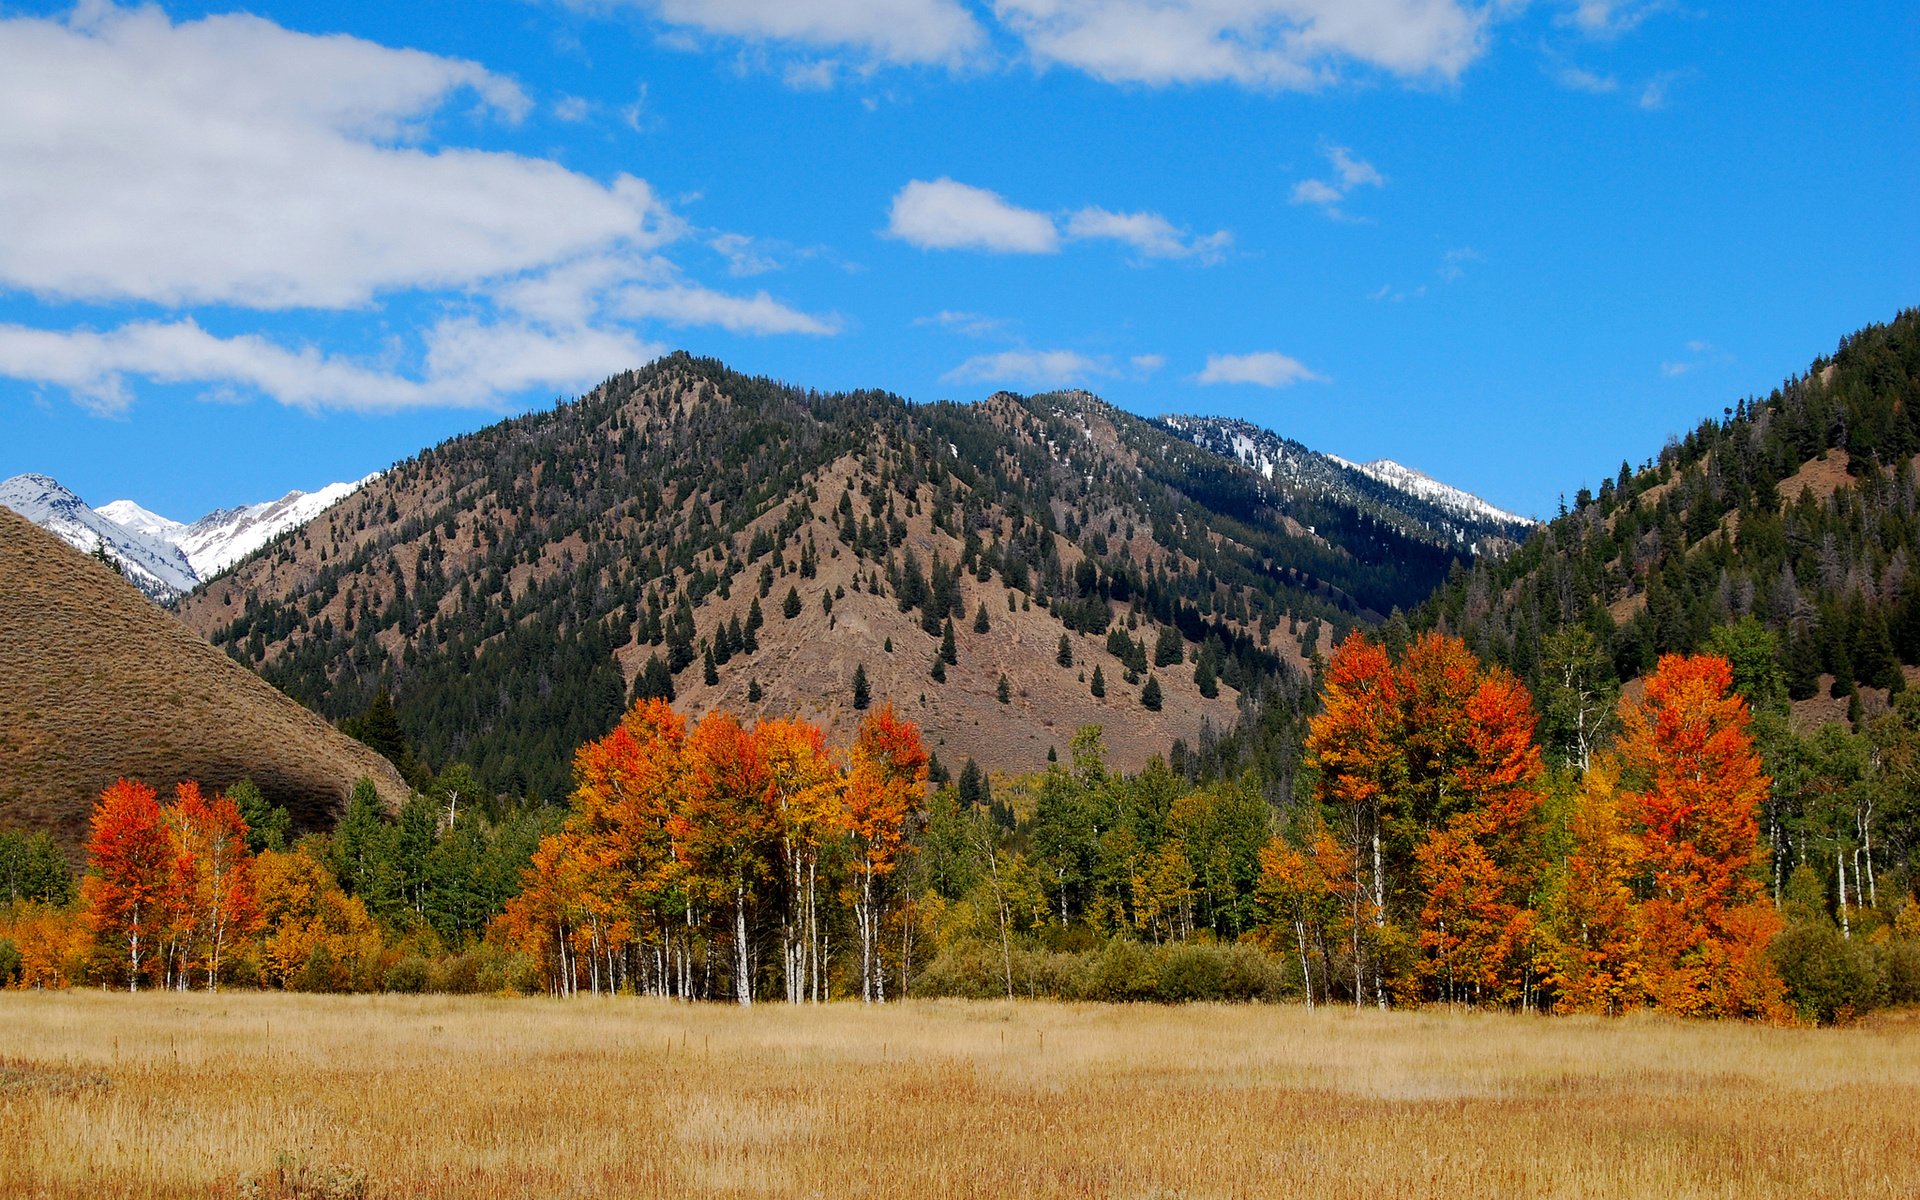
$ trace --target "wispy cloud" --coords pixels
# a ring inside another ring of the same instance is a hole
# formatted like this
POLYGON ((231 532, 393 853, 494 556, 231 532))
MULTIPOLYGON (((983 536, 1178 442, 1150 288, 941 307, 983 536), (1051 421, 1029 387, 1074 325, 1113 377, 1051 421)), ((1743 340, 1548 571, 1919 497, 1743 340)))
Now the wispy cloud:
POLYGON ((1295 358, 1278 352, 1263 351, 1243 354, 1213 354, 1208 356, 1204 368, 1195 378, 1195 382, 1205 385, 1235 384, 1282 388, 1306 381, 1326 382, 1325 377, 1314 372, 1295 358))
POLYGON ((1352 220, 1340 206, 1354 190, 1364 187, 1382 188, 1387 181, 1385 176, 1369 162, 1354 156, 1348 148, 1335 145, 1326 147, 1323 152, 1332 168, 1331 179, 1311 178, 1297 182, 1290 196, 1292 203, 1317 206, 1329 219, 1352 220))
POLYGON ((945 374, 942 379, 949 383, 975 382, 1050 387, 1057 387, 1089 382, 1096 377, 1110 377, 1115 373, 1105 358, 1094 358, 1071 350, 1035 350, 1017 349, 973 356, 945 374))
POLYGON ((1686 343, 1687 357, 1661 362, 1660 373, 1669 378, 1676 378, 1703 368, 1728 365, 1736 361, 1733 355, 1704 340, 1694 339, 1686 343))
POLYGON ((980 338, 1005 336, 1011 325, 1006 319, 965 311, 943 310, 935 314, 914 318, 912 326, 937 328, 968 337, 980 338))

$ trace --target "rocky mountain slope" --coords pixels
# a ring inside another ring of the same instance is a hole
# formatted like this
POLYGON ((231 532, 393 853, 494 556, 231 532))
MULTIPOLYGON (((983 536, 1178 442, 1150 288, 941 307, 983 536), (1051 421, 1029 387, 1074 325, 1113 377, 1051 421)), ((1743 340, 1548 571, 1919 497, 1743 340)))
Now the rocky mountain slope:
POLYGON ((52 830, 71 851, 84 838, 88 817, 101 789, 120 776, 137 776, 161 788, 187 777, 218 788, 250 776, 271 800, 287 807, 301 828, 322 828, 341 810, 356 778, 370 776, 390 804, 404 799, 405 786, 390 763, 277 691, 150 603, 127 581, 11 511, 0 511, 0 680, 0 826, 52 830))
POLYGON ((715 362, 676 355, 610 381, 585 398, 448 441, 400 465, 181 604, 181 617, 294 695, 336 718, 356 712, 380 685, 391 688, 408 732, 431 764, 467 759, 495 786, 554 794, 564 788, 571 747, 604 731, 631 695, 670 689, 683 709, 797 712, 842 730, 857 718, 854 675, 919 721, 947 767, 1035 768, 1081 724, 1102 723, 1116 760, 1130 765, 1231 722, 1248 691, 1289 677, 1341 627, 1416 604, 1487 536, 1440 525, 1432 505, 1386 488, 1296 489, 1082 392, 917 406, 881 392, 823 394, 738 375, 715 362))

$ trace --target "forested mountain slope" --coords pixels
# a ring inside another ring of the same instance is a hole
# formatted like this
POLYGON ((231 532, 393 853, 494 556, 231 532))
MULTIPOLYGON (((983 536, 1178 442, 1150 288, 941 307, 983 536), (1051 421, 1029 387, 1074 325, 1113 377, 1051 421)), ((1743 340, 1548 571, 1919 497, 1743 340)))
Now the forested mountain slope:
POLYGON ((1458 573, 1426 606, 1420 619, 1458 631, 1480 653, 1509 665, 1538 686, 1549 703, 1559 682, 1584 674, 1602 681, 1631 681, 1650 670, 1659 654, 1700 649, 1721 628, 1750 617, 1772 636, 1760 641, 1804 722, 1885 703, 1920 659, 1920 360, 1920 310, 1906 310, 1888 324, 1865 327, 1766 397, 1741 401, 1664 447, 1656 457, 1578 494, 1573 510, 1554 520, 1505 561, 1484 560, 1458 573))
POLYGON ((991 768, 1036 768, 1082 724, 1104 724, 1115 761, 1136 766, 1177 739, 1232 722, 1241 695, 1260 682, 1279 684, 1336 630, 1419 602, 1469 551, 1455 537, 1391 515, 1378 495, 1364 503, 1290 487, 1081 392, 917 406, 881 392, 823 394, 737 374, 715 362, 676 355, 610 381, 584 398, 448 441, 394 467, 354 496, 182 602, 182 618, 283 688, 337 720, 361 710, 380 686, 390 687, 408 735, 431 764, 469 760, 492 786, 553 796, 565 790, 571 747, 605 732, 632 695, 671 693, 683 709, 799 713, 845 733, 857 713, 856 674, 872 699, 891 698, 926 730, 929 746, 949 769, 970 757, 991 768))

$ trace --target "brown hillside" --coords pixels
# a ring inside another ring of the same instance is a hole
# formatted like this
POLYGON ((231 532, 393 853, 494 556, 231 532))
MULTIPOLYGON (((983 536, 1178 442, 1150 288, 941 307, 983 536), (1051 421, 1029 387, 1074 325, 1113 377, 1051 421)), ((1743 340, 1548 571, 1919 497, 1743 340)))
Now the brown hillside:
POLYGON ((82 842, 93 802, 102 788, 123 775, 164 787, 184 778, 221 788, 250 776, 270 800, 286 806, 302 828, 321 826, 341 809, 355 779, 371 776, 390 805, 405 797, 405 785, 388 761, 336 730, 198 637, 109 570, 13 513, 0 509, 0 752, 0 826, 51 830, 70 850, 82 842))

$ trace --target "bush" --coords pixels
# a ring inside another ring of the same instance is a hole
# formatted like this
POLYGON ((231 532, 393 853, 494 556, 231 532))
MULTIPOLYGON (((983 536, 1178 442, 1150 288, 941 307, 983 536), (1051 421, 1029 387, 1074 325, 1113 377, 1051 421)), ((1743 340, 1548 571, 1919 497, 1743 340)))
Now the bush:
POLYGON ((1821 919, 1803 919, 1790 924, 1773 943, 1772 954, 1790 999, 1805 1018, 1823 1023, 1846 1020, 1884 1004, 1887 984, 1870 949, 1860 942, 1844 938, 1831 922, 1821 919))
POLYGON ((409 954, 398 959, 384 972, 382 983, 384 991, 402 993, 419 993, 426 990, 429 974, 429 964, 425 958, 416 954, 409 954))
MULTIPOLYGON (((1200 942, 1154 945, 1114 937, 1095 951, 1013 949, 1010 959, 1014 996, 1106 1002, 1276 1001, 1293 993, 1284 962, 1253 945, 1200 942)), ((1006 996, 1008 964, 998 943, 964 939, 949 946, 914 980, 912 991, 915 996, 988 999, 1006 996)))
POLYGON ((1888 1004, 1903 1005, 1920 1004, 1920 941, 1904 938, 1895 938, 1884 947, 1882 955, 1882 971, 1886 986, 1885 998, 1888 1004))
POLYGON ((12 986, 20 978, 22 969, 22 957, 16 945, 10 940, 0 938, 0 987, 12 986))

